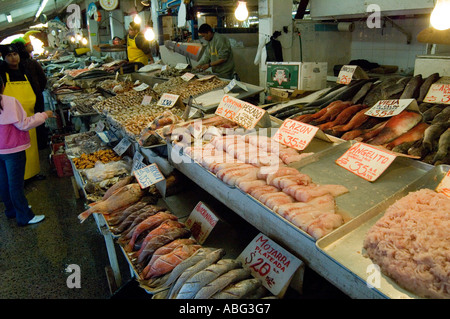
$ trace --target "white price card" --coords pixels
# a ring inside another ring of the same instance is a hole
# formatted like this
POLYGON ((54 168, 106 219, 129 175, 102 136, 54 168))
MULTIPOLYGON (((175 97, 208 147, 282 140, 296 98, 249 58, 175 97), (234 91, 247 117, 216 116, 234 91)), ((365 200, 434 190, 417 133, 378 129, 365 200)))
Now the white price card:
POLYGON ((131 143, 126 137, 122 139, 113 149, 116 153, 120 156, 128 149, 131 144, 131 143))
POLYGON ((147 165, 143 163, 144 159, 144 156, 138 151, 137 150, 134 154, 133 158, 133 162, 132 171, 133 172, 136 170, 140 169, 146 166, 148 166, 147 165))
POLYGON ((311 125, 290 119, 286 119, 282 124, 275 134, 272 139, 280 143, 298 150, 304 150, 314 137, 319 128, 311 125))
POLYGON ((143 91, 147 89, 149 86, 148 84, 144 83, 143 83, 138 86, 133 88, 134 90, 140 92, 138 91, 143 91))
POLYGON ((348 149, 341 157, 336 160, 336 164, 344 168, 362 178, 368 181, 372 182, 376 180, 390 165, 394 161, 396 157, 394 154, 377 148, 367 144, 358 142, 348 149))
POLYGON ((98 131, 96 132, 98 136, 102 141, 102 142, 106 143, 106 144, 110 142, 110 141, 107 134, 105 133, 107 132, 102 131, 100 132, 98 131))
POLYGON ((166 71, 168 67, 167 65, 163 65, 161 68, 161 71, 166 71))
POLYGON ((261 233, 259 233, 237 258, 237 260, 241 261, 243 266, 248 267, 254 277, 259 278, 262 282, 263 286, 267 288, 270 292, 276 295, 280 294, 284 288, 288 285, 295 271, 302 265, 302 261, 298 259, 268 237, 261 233))
POLYGON ((242 106, 245 102, 235 98, 228 95, 224 95, 217 108, 215 114, 225 118, 229 120, 233 120, 236 115, 242 107, 242 106))
POLYGON ((204 203, 200 201, 195 207, 189 216, 185 223, 185 224, 199 244, 203 244, 213 229, 216 225, 219 219, 215 215, 204 203))
POLYGON ((165 180, 164 176, 160 171, 158 167, 155 163, 154 163, 140 169, 133 172, 142 190, 143 189, 165 180))
POLYGON ((424 102, 440 104, 450 104, 450 84, 440 83, 435 83, 433 84, 432 84, 426 96, 423 101, 424 102))
POLYGON ((104 130, 105 126, 104 122, 102 121, 98 121, 96 126, 95 129, 96 132, 102 132, 104 130))
POLYGON ((179 98, 179 95, 164 93, 161 97, 157 104, 158 106, 162 106, 167 108, 171 108, 176 105, 177 102, 179 98))
POLYGON ((450 169, 441 181, 435 191, 443 194, 450 198, 450 169))
POLYGON ((181 80, 182 79, 187 82, 195 77, 196 75, 192 73, 187 72, 181 76, 181 80))
POLYGON ((176 64, 175 69, 182 70, 186 69, 189 65, 190 64, 182 63, 177 63, 177 66, 176 64))
POLYGON ((263 117, 266 113, 265 109, 260 108, 249 103, 244 103, 241 108, 234 118, 233 121, 243 127, 247 129, 253 129, 263 117))
POLYGON ((146 95, 145 95, 141 103, 141 105, 145 106, 149 106, 152 100, 152 96, 146 95))
POLYGON ((248 91, 247 87, 245 85, 234 79, 232 79, 224 89, 224 92, 227 93, 228 93, 233 90, 233 88, 237 87, 241 88, 246 91, 248 91))
POLYGON ((350 83, 357 67, 356 65, 343 65, 338 75, 337 82, 337 83, 346 85, 350 83))
POLYGON ((409 106, 416 99, 395 99, 393 100, 382 100, 378 101, 375 105, 366 112, 365 111, 365 115, 382 118, 387 117, 391 117, 399 114, 409 106))

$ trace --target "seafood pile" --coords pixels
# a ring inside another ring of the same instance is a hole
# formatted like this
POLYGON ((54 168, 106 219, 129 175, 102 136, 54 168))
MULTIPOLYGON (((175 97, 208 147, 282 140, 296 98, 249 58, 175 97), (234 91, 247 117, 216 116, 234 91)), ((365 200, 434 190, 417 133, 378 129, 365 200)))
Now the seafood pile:
POLYGON ((93 131, 83 132, 84 133, 73 134, 65 137, 66 153, 70 158, 76 157, 80 157, 83 153, 86 154, 90 154, 100 150, 105 150, 110 148, 104 143, 103 143, 96 133, 93 131))
POLYGON ((312 154, 313 153, 299 153, 295 150, 287 147, 264 136, 255 136, 227 135, 219 137, 214 137, 211 142, 203 146, 185 147, 184 152, 228 185, 239 188, 282 217, 307 233, 315 239, 320 238, 342 225, 344 221, 342 215, 337 212, 335 197, 339 196, 348 192, 347 188, 341 185, 319 185, 313 182, 310 176, 303 174, 296 169, 285 166, 312 154))
POLYGON ((108 80, 104 80, 97 84, 96 88, 103 90, 112 94, 124 93, 129 91, 133 89, 134 85, 135 84, 130 81, 124 81, 108 80))
POLYGON ((424 79, 419 75, 413 77, 389 78, 383 81, 373 83, 369 80, 356 81, 340 93, 334 94, 344 87, 336 89, 319 99, 306 105, 303 110, 293 115, 289 115, 292 110, 285 111, 292 119, 317 126, 326 133, 340 138, 344 140, 354 140, 374 145, 379 145, 398 153, 406 154, 430 164, 450 164, 450 155, 448 151, 450 144, 450 109, 444 105, 427 103, 423 101, 431 85, 440 79, 439 75, 435 73, 424 79), (391 99, 410 99, 415 98, 419 104, 419 112, 405 110, 399 114, 391 117, 383 118, 369 116, 365 114, 368 110, 380 100, 391 99), (353 97, 347 95, 356 90, 353 97))
POLYGON ((99 102, 105 99, 100 93, 94 93, 90 94, 85 94, 77 98, 70 102, 71 107, 70 110, 72 113, 77 115, 90 114, 95 113, 95 111, 92 106, 98 102, 99 102))
POLYGON ((206 80, 202 79, 193 79, 189 81, 185 81, 180 77, 170 78, 167 82, 159 84, 153 89, 160 94, 169 93, 179 95, 182 100, 186 100, 191 96, 197 96, 208 92, 217 89, 225 87, 228 83, 228 81, 224 81, 214 76, 206 80))
POLYGON ((104 150, 98 150, 93 153, 87 154, 83 153, 80 157, 76 157, 72 159, 74 164, 77 169, 84 169, 93 168, 98 161, 104 163, 108 163, 112 161, 119 161, 122 157, 117 155, 114 151, 110 149, 104 150))
POLYGON ((430 298, 450 298, 450 281, 449 277, 450 267, 448 252, 450 241, 449 233, 450 223, 449 213, 450 209, 450 199, 443 194, 425 188, 410 193, 397 201, 388 208, 383 216, 368 231, 364 240, 364 247, 371 260, 379 266, 384 274, 395 280, 398 284, 421 297, 430 298))

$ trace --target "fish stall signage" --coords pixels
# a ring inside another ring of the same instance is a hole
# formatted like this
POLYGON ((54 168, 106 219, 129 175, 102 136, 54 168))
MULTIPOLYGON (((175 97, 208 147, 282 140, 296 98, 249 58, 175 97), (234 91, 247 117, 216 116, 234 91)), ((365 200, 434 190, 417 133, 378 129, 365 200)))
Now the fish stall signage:
POLYGON ((382 100, 378 101, 375 105, 363 114, 370 116, 383 118, 386 117, 391 117, 400 114, 401 112, 409 107, 413 108, 418 111, 417 103, 415 99, 395 99, 391 100, 382 100))
POLYGON ((319 128, 311 125, 290 119, 286 119, 282 124, 275 134, 272 139, 280 143, 293 148, 300 151, 305 149, 314 137, 319 128))
POLYGON ((141 105, 145 106, 149 106, 152 100, 152 96, 148 95, 145 95, 143 98, 142 103, 141 101, 141 105))
POLYGON ((340 84, 348 85, 354 77, 360 79, 368 79, 368 77, 366 73, 359 66, 355 65, 343 65, 338 75, 337 81, 336 82, 340 84))
POLYGON ((138 151, 136 151, 133 157, 132 173, 133 172, 136 170, 138 170, 147 166, 143 161, 144 161, 144 156, 138 151))
POLYGON ((178 95, 166 93, 164 93, 161 97, 157 104, 159 106, 165 107, 167 108, 171 108, 175 106, 179 100, 180 96, 178 95))
POLYGON ((200 201, 195 207, 189 216, 185 223, 185 224, 190 230, 193 236, 199 244, 203 244, 219 220, 214 214, 204 203, 200 201))
POLYGON ((441 181, 435 191, 443 194, 450 198, 450 170, 449 170, 441 181))
POLYGON ((301 266, 303 262, 291 254, 282 247, 260 232, 236 259, 242 262, 243 266, 249 268, 253 276, 261 280, 262 284, 274 295, 283 295, 296 270, 301 266))
POLYGON ((242 105, 247 103, 235 98, 228 95, 224 95, 217 108, 215 114, 220 116, 226 119, 233 121, 235 117, 242 107, 242 105))
POLYGON ((192 73, 187 72, 181 76, 181 80, 182 79, 187 82, 194 78, 195 76, 196 78, 196 75, 192 73))
POLYGON ((161 172, 158 167, 155 163, 154 163, 134 171, 133 173, 136 178, 137 181, 142 189, 144 189, 165 180, 164 176, 161 172))
POLYGON ((131 144, 131 142, 127 139, 129 138, 123 138, 113 149, 117 154, 117 155, 121 156, 127 150, 131 144))
POLYGON ((336 164, 344 168, 358 176, 368 181, 372 182, 376 180, 390 165, 394 161, 396 157, 395 155, 364 143, 356 143, 351 147, 340 157, 336 160, 336 164))
POLYGON ((241 107, 239 111, 234 118, 233 121, 242 127, 246 129, 251 129, 255 128, 258 124, 262 127, 270 127, 270 119, 268 113, 263 109, 249 103, 244 102, 241 107))
POLYGON ((450 104, 450 84, 439 83, 435 83, 433 84, 432 84, 426 96, 423 101, 425 102, 439 104, 450 104))
POLYGON ((248 90, 246 86, 242 83, 233 79, 228 84, 224 89, 225 94, 226 93, 229 93, 231 91, 236 87, 238 87, 248 92, 248 90))

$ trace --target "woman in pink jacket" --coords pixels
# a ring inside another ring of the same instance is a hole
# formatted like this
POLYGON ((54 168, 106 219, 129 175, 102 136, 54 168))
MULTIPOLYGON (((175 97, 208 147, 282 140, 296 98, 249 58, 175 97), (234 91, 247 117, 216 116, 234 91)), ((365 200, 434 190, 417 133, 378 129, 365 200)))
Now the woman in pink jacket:
POLYGON ((48 117, 53 117, 53 111, 47 111, 35 114, 27 118, 26 112, 16 98, 4 95, 2 95, 4 87, 3 81, 0 76, 0 195, 5 206, 5 213, 8 218, 16 218, 18 226, 24 226, 42 221, 46 217, 43 215, 35 215, 29 207, 24 192, 24 180, 26 157, 25 150, 30 147, 30 136, 28 130, 43 124, 48 117))

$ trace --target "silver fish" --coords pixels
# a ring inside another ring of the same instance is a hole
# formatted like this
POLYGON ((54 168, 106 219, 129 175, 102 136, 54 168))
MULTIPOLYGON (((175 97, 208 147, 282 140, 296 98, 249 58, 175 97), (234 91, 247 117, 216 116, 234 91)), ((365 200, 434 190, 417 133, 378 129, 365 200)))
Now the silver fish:
POLYGON ((434 73, 428 76, 420 87, 419 95, 417 99, 417 103, 421 103, 426 96, 432 84, 436 82, 440 78, 439 73, 434 73))
POLYGON ((251 273, 249 269, 245 268, 240 268, 236 269, 233 269, 219 277, 203 287, 199 291, 193 299, 208 299, 212 297, 216 293, 220 291, 230 284, 243 280, 250 277, 251 273))
POLYGON ((187 269, 182 273, 174 284, 171 288, 168 298, 171 299, 176 299, 179 291, 184 284, 190 277, 214 263, 224 256, 226 250, 222 249, 217 249, 210 253, 205 256, 205 258, 187 269))
POLYGON ((212 299, 238 299, 245 298, 245 296, 252 293, 258 289, 262 285, 260 280, 255 278, 246 279, 236 283, 230 285, 221 291, 212 296, 212 299))
POLYGON ((185 284, 181 288, 177 296, 177 299, 192 299, 201 288, 213 280, 217 278, 221 275, 231 270, 241 266, 241 262, 237 261, 233 259, 222 259, 216 263, 209 266, 203 270, 197 273, 187 280, 185 284))
POLYGON ((423 83, 422 75, 420 74, 419 74, 415 76, 409 81, 400 97, 400 99, 406 99, 417 98, 419 95, 420 87, 423 83))

